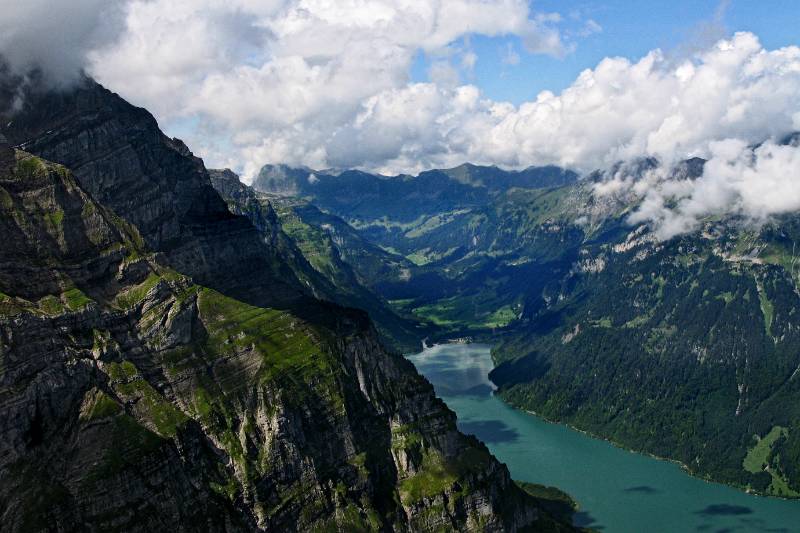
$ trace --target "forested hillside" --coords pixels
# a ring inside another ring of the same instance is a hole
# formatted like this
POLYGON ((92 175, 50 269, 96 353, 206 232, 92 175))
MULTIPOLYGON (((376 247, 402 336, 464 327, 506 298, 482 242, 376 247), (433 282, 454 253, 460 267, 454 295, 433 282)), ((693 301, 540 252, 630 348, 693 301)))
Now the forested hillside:
MULTIPOLYGON (((450 202, 439 210, 395 194, 398 186, 414 191, 426 184, 426 172, 415 178, 358 177, 360 181, 399 182, 360 197, 355 188, 348 193, 348 205, 338 204, 320 184, 340 182, 349 175, 317 176, 318 181, 298 187, 298 194, 347 221, 362 239, 392 254, 393 262, 407 261, 403 276, 362 274, 362 282, 390 301, 397 313, 428 323, 434 339, 467 338, 492 342, 498 368, 491 374, 504 399, 517 406, 598 434, 628 447, 680 460, 693 472, 764 493, 787 496, 800 495, 800 420, 797 409, 800 338, 795 318, 800 309, 797 289, 800 218, 790 215, 759 224, 735 216, 707 218, 697 231, 663 241, 647 225, 631 224, 628 217, 638 206, 636 198, 598 194, 595 186, 608 178, 599 172, 578 180, 550 169, 527 173, 538 178, 521 180, 519 174, 486 167, 466 167, 437 173, 473 190, 472 194, 448 195, 450 202), (350 210, 362 200, 374 211, 350 210)), ((703 160, 693 158, 672 171, 681 179, 694 179, 703 173, 703 160)), ((640 175, 657 167, 657 161, 644 160, 628 167, 640 175)))

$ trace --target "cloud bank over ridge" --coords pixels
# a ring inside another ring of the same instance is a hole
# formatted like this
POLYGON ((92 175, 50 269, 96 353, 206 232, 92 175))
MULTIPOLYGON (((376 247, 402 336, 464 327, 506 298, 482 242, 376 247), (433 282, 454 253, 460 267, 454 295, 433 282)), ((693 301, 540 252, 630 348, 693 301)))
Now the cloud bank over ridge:
POLYGON ((32 68, 40 68, 48 82, 56 86, 67 85, 77 80, 87 62, 87 57, 92 50, 110 44, 124 29, 123 0, 71 0, 67 2, 50 2, 43 0, 0 0, 0 54, 14 74, 25 74, 32 68))
POLYGON ((651 171, 638 183, 626 176, 620 175, 598 187, 600 193, 622 190, 632 192, 642 200, 640 206, 629 218, 630 223, 650 223, 659 239, 665 240, 697 229, 705 217, 716 215, 737 215, 752 225, 760 225, 777 215, 800 211, 800 148, 797 143, 785 144, 770 140, 756 147, 750 146, 742 140, 730 139, 711 143, 710 154, 702 175, 696 179, 675 179, 665 167, 651 171))
MULTIPOLYGON (((532 11, 527 0, 345 0, 334 2, 323 0, 127 0, 113 3, 79 0, 62 9, 42 0, 4 6, 10 0, 0 0, 0 53, 18 70, 37 63, 62 82, 83 67, 103 84, 152 111, 168 130, 178 131, 211 166, 232 166, 252 177, 265 162, 316 167, 355 167, 391 173, 457 165, 465 161, 516 168, 554 163, 584 172, 640 157, 656 157, 667 166, 692 156, 711 158, 703 178, 688 183, 654 175, 637 183, 618 175, 612 187, 627 187, 645 200, 633 221, 651 221, 664 238, 694 228, 699 217, 721 210, 736 211, 755 220, 796 208, 797 148, 771 142, 800 127, 800 47, 766 50, 754 34, 742 32, 696 49, 678 60, 656 49, 639 59, 607 58, 584 72, 560 94, 545 92, 519 106, 486 98, 478 87, 462 81, 481 59, 469 45, 469 35, 516 36, 529 52, 562 56, 575 46, 559 29, 560 15, 532 11), (421 51, 433 58, 430 83, 410 83, 409 69, 421 51), (75 21, 66 32, 53 31, 49 22, 75 21)), ((585 25, 600 32, 592 20, 585 25)))

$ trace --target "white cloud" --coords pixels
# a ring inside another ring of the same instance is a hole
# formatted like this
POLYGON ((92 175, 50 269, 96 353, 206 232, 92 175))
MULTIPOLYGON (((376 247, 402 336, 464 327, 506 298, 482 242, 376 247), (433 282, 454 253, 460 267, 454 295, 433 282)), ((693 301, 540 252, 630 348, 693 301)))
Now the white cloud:
POLYGON ((603 30, 602 26, 592 19, 587 19, 582 29, 578 31, 578 35, 583 37, 587 37, 594 34, 601 33, 603 30))
MULTIPOLYGON (((794 130, 800 110, 800 48, 789 47, 771 51, 764 49, 753 34, 743 33, 719 42, 691 58, 677 63, 655 50, 636 62, 621 58, 606 58, 593 69, 584 71, 573 84, 558 95, 546 91, 518 107, 485 99, 474 86, 452 87, 456 77, 438 76, 434 83, 409 85, 396 69, 370 71, 375 62, 360 60, 332 69, 327 63, 311 66, 301 59, 284 60, 279 70, 272 61, 266 70, 243 66, 242 83, 234 83, 222 76, 207 78, 193 108, 239 132, 234 144, 242 146, 252 167, 267 162, 329 166, 355 166, 394 172, 472 161, 514 167, 555 164, 585 171, 607 167, 617 161, 653 156, 668 164, 692 156, 709 156, 711 143, 735 137, 754 144, 794 130)), ((406 59, 388 54, 379 64, 403 63, 406 59)))
POLYGON ((477 63, 478 57, 474 52, 470 51, 466 51, 462 56, 461 61, 461 67, 468 71, 473 71, 477 63))
MULTIPOLYGON (((400 91, 417 94, 408 81, 411 65, 419 51, 434 59, 428 75, 436 90, 457 91, 460 80, 458 65, 469 76, 478 58, 468 45, 469 35, 520 36, 532 52, 562 55, 567 51, 556 28, 558 16, 532 14, 527 0, 279 0, 127 0, 123 30, 113 45, 94 47, 88 55, 88 71, 101 82, 133 102, 150 109, 167 129, 192 117, 199 126, 190 131, 178 128, 191 146, 204 147, 200 153, 213 166, 239 156, 248 170, 267 162, 322 164, 344 160, 356 166, 379 160, 374 153, 362 152, 342 140, 343 132, 358 129, 357 121, 374 98, 385 101, 400 91), (464 38, 464 50, 455 44, 464 38), (206 137, 212 131, 217 139, 206 137)), ((413 155, 410 146, 399 146, 389 151, 413 155)), ((449 122, 430 115, 434 123, 449 122)))
MULTIPOLYGON (((432 123, 423 128, 416 123, 394 129, 408 132, 432 129, 429 140, 441 134, 438 124, 460 125, 436 113, 449 113, 447 100, 459 90, 461 72, 470 76, 478 57, 469 47, 469 35, 520 36, 529 51, 560 56, 567 52, 557 29, 558 14, 533 14, 526 0, 282 0, 263 2, 252 0, 129 0, 126 6, 125 29, 113 46, 98 47, 89 54, 89 70, 97 79, 136 104, 149 108, 168 129, 192 116, 199 126, 192 130, 179 129, 191 146, 199 146, 211 166, 238 156, 249 173, 266 161, 327 166, 337 161, 364 167, 368 161, 386 168, 396 159, 380 161, 379 153, 409 154, 402 159, 417 160, 412 144, 422 151, 449 150, 440 138, 434 148, 401 135, 355 146, 344 138, 347 132, 365 132, 359 117, 369 116, 370 102, 406 102, 405 98, 423 94, 409 83, 409 70, 419 50, 434 59, 429 71, 432 94, 437 94, 437 108, 427 101, 419 102, 419 109, 408 115, 418 121, 421 111, 432 123), (464 48, 456 44, 463 38, 464 48), (217 139, 207 138, 212 131, 217 139)), ((365 123, 378 130, 382 125, 373 117, 365 123)), ((437 158, 420 157, 417 165, 437 158)))
POLYGON ((448 61, 439 60, 434 62, 433 62, 428 71, 428 75, 432 83, 433 83, 439 86, 452 89, 458 86, 460 82, 460 76, 458 70, 448 61))
POLYGON ((646 156, 657 157, 669 163, 686 157, 708 155, 711 141, 738 137, 755 143, 788 132, 794 127, 792 116, 800 107, 800 48, 790 47, 772 51, 764 50, 753 34, 741 33, 728 40, 723 40, 696 57, 676 64, 666 59, 660 51, 654 51, 635 63, 623 58, 606 58, 595 69, 584 71, 574 83, 559 95, 543 92, 535 101, 523 104, 493 127, 491 140, 485 148, 498 162, 510 165, 553 163, 585 170, 606 167, 617 161, 646 156))
MULTIPOLYGON (((739 215, 754 223, 763 223, 772 216, 800 210, 800 148, 796 145, 783 145, 768 141, 754 148, 743 140, 728 139, 710 144, 710 158, 705 165, 703 175, 695 180, 674 179, 662 170, 657 170, 645 179, 646 186, 639 188, 643 198, 641 206, 630 218, 632 223, 650 222, 658 238, 665 239, 696 229, 703 218, 712 215, 739 215)), ((612 180, 619 185, 621 180, 612 180)))
MULTIPOLYGON (((800 48, 793 46, 767 51, 750 32, 693 47, 679 61, 655 49, 641 59, 607 58, 584 72, 559 95, 546 91, 518 106, 487 99, 475 85, 461 85, 459 74, 469 74, 477 59, 468 42, 471 34, 516 38, 527 51, 563 55, 574 45, 561 37, 559 15, 532 13, 524 0, 126 0, 120 24, 106 23, 101 8, 121 5, 93 0, 77 0, 64 9, 41 0, 23 3, 0 0, 0 51, 17 70, 39 63, 64 80, 87 60, 90 72, 113 90, 153 111, 162 124, 179 131, 208 164, 239 167, 252 177, 265 162, 317 167, 360 167, 394 174, 470 162, 515 167, 551 164, 587 171, 642 157, 657 157, 666 167, 691 155, 711 158, 705 176, 695 182, 665 179, 654 174, 640 181, 619 176, 603 187, 644 198, 638 217, 658 224, 662 237, 690 229, 702 214, 729 208, 755 219, 794 206, 792 183, 780 180, 776 169, 797 164, 788 150, 768 143, 757 150, 752 165, 742 149, 800 128, 800 48), (433 60, 428 83, 409 83, 409 70, 420 51, 433 60), (677 208, 665 209, 665 198, 677 200, 677 208), (777 188, 777 196, 771 195, 764 184, 777 188)), ((588 19, 582 26, 589 33, 600 30, 588 19)), ((508 48, 507 62, 513 63, 518 51, 508 48)))
POLYGON ((44 73, 47 82, 57 85, 69 84, 79 78, 88 51, 105 44, 117 36, 123 25, 121 8, 123 0, 71 0, 67 2, 53 2, 45 0, 0 0, 0 53, 14 74, 25 75, 33 68, 40 67, 44 73))
POLYGON ((553 25, 561 21, 560 15, 556 13, 549 13, 547 14, 539 14, 535 18, 521 34, 523 43, 527 51, 531 53, 542 53, 562 57, 574 50, 574 44, 565 44, 560 33, 553 25))
MULTIPOLYGON (((113 88, 125 88, 134 101, 156 109, 160 117, 195 115, 201 117, 206 131, 230 132, 226 147, 238 154, 247 176, 267 162, 318 167, 359 167, 391 173, 458 164, 467 161, 515 167, 556 164, 584 171, 607 167, 618 161, 653 155, 668 164, 692 156, 710 156, 713 143, 734 137, 753 144, 796 129, 800 110, 800 48, 764 49, 753 34, 739 33, 678 62, 656 50, 637 61, 610 57, 584 72, 561 94, 546 92, 519 106, 487 100, 474 85, 458 86, 458 73, 450 59, 463 52, 451 44, 469 30, 495 34, 518 32, 518 36, 553 19, 531 17, 524 3, 498 3, 506 11, 469 9, 460 1, 447 18, 438 13, 447 3, 413 3, 403 11, 388 3, 352 17, 353 4, 316 2, 277 4, 269 11, 239 17, 237 24, 256 30, 250 40, 230 39, 225 27, 197 20, 196 2, 160 12, 151 2, 132 4, 128 32, 119 45, 95 56, 94 71, 113 88), (418 49, 428 50, 434 60, 429 83, 408 84, 407 71, 418 49), (122 82, 130 77, 123 65, 140 65, 142 84, 122 82), (179 43, 197 41, 192 54, 185 55, 179 43), (175 23, 186 29, 186 37, 173 35, 175 23), (157 36, 164 44, 150 44, 142 35, 157 36)), ((218 154, 209 163, 222 161, 218 154)), ((207 6, 203 14, 215 12, 207 6)))
MULTIPOLYGON (((250 11, 248 0, 160 0, 154 1, 137 0, 128 2, 126 7, 125 28, 115 45, 96 49, 89 56, 89 69, 97 79, 137 103, 146 107, 163 120, 191 113, 190 104, 206 81, 233 69, 242 68, 253 59, 258 58, 267 42, 267 30, 258 25, 257 13, 250 11)), ((258 12, 266 16, 280 12, 281 2, 252 3, 261 6, 258 12)))
POLYGON ((365 98, 384 90, 406 84, 410 65, 417 50, 438 53, 461 37, 475 32, 486 35, 535 34, 537 25, 525 0, 405 0, 398 2, 387 0, 308 0, 257 2, 250 0, 164 0, 140 1, 129 2, 126 31, 116 47, 102 49, 92 56, 92 71, 99 79, 166 118, 188 112, 201 112, 226 122, 232 113, 236 127, 241 127, 242 117, 269 126, 311 118, 318 110, 332 105, 352 113, 365 98))

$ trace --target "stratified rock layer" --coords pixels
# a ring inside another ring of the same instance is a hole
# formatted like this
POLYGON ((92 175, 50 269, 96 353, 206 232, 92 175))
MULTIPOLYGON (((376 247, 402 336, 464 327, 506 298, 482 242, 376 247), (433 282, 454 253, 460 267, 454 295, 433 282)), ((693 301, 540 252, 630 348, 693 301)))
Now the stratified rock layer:
POLYGON ((0 146, 0 410, 0 524, 8 531, 167 530, 179 531, 440 530, 507 531, 556 526, 510 479, 508 472, 478 441, 457 432, 455 418, 408 361, 384 351, 365 315, 316 300, 306 293, 280 256, 246 218, 232 215, 211 186, 204 166, 178 141, 163 137, 152 117, 89 81, 68 94, 31 96, 5 133, 22 151, 0 146))

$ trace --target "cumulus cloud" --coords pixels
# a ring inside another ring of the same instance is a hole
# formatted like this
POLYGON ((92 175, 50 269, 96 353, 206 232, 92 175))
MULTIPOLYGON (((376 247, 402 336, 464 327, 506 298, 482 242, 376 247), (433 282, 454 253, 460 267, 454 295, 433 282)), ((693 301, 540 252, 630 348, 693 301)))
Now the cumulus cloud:
MULTIPOLYGON (((417 51, 439 54, 458 39, 471 34, 497 35, 514 34, 533 37, 543 24, 532 17, 525 0, 407 0, 399 3, 389 0, 307 0, 258 2, 251 0, 156 0, 129 2, 126 31, 118 45, 93 53, 91 71, 104 83, 118 88, 168 120, 172 115, 198 112, 239 129, 245 126, 264 128, 315 120, 321 112, 334 115, 330 122, 341 123, 341 114, 354 114, 363 100, 385 89, 401 87, 408 82, 408 71, 417 51)), ((562 53, 555 44, 543 52, 562 53)), ((468 67, 478 58, 464 57, 468 67)))
MULTIPOLYGON (((451 90, 434 84, 415 84, 380 92, 364 101, 357 116, 344 125, 339 124, 331 137, 313 139, 313 145, 341 163, 405 170, 463 162, 492 163, 510 167, 556 164, 584 171, 609 167, 616 162, 654 156, 667 165, 692 156, 710 157, 713 143, 730 138, 756 143, 783 135, 795 129, 800 105, 800 48, 789 47, 771 51, 763 49, 755 35, 742 33, 718 42, 698 55, 676 63, 657 50, 635 62, 621 58, 606 58, 596 68, 584 71, 572 85, 558 95, 546 91, 518 107, 485 99, 475 86, 463 86, 451 90), (350 147, 336 138, 357 140, 350 147)), ((265 138, 265 148, 279 138, 265 138)))
POLYGON ((448 107, 462 90, 462 75, 469 76, 479 58, 469 46, 470 35, 517 36, 529 52, 563 56, 571 46, 564 43, 558 30, 559 15, 533 13, 527 0, 339 0, 276 0, 268 3, 251 0, 130 0, 126 6, 125 30, 114 44, 96 49, 89 54, 89 70, 97 79, 139 105, 149 108, 164 125, 184 124, 193 116, 195 127, 178 130, 192 146, 203 146, 201 154, 213 165, 239 158, 246 175, 253 175, 261 164, 269 162, 323 166, 339 165, 402 170, 417 168, 441 158, 443 152, 457 153, 445 145, 448 136, 440 127, 459 128, 448 107), (427 87, 409 83, 409 69, 420 51, 432 59, 427 87), (430 129, 423 138, 437 142, 428 146, 408 134, 430 129), (392 103, 416 109, 399 117, 400 109, 387 110, 392 103), (350 134, 370 140, 362 145, 346 138, 350 134), (385 127, 396 135, 366 130, 385 127), (217 133, 209 140, 207 132, 217 133))
POLYGON ((728 40, 722 40, 693 58, 677 63, 669 60, 659 51, 653 51, 636 63, 620 58, 605 58, 595 69, 584 71, 573 84, 559 95, 543 92, 533 102, 525 103, 505 116, 493 128, 487 151, 506 164, 553 163, 589 170, 640 157, 656 157, 668 163, 688 157, 709 155, 710 143, 721 139, 738 138, 756 142, 786 133, 794 127, 792 115, 800 106, 800 47, 789 47, 771 51, 765 50, 753 34, 740 33, 728 40), (516 153, 505 152, 512 146, 516 153))
MULTIPOLYGON (((761 224, 773 216, 800 210, 800 147, 796 144, 780 144, 770 140, 754 148, 738 138, 713 142, 710 147, 710 159, 706 162, 702 176, 696 179, 678 179, 661 169, 653 170, 643 181, 631 185, 630 189, 642 195, 641 205, 630 218, 631 223, 651 223, 658 238, 665 239, 697 229, 702 219, 712 215, 737 215, 752 223, 761 224)), ((619 178, 604 185, 620 182, 619 178)), ((601 189, 601 194, 610 191, 601 189)))
POLYGON ((206 77, 196 97, 186 104, 195 112, 237 133, 231 138, 252 173, 263 162, 366 168, 392 173, 472 161, 517 168, 532 165, 555 164, 583 171, 609 167, 618 161, 654 156, 667 165, 692 156, 710 157, 713 142, 735 138, 754 144, 796 130, 800 121, 800 48, 794 46, 766 51, 753 34, 741 33, 715 43, 689 58, 677 61, 656 50, 637 61, 610 57, 581 73, 574 83, 558 95, 547 91, 518 106, 489 100, 473 85, 455 86, 456 74, 447 68, 430 83, 409 84, 403 74, 410 59, 404 47, 370 51, 381 56, 377 62, 354 51, 313 65, 298 56, 276 59, 260 67, 239 66, 233 80, 223 73, 206 77))
MULTIPOLYGON (((693 155, 710 159, 704 176, 694 181, 675 179, 666 171, 635 180, 618 176, 598 188, 633 194, 643 199, 637 218, 657 224, 663 237, 693 228, 701 215, 729 209, 756 219, 793 207, 791 181, 781 181, 776 169, 797 164, 792 149, 769 142, 800 128, 800 48, 792 46, 768 51, 751 32, 721 38, 721 14, 678 54, 655 50, 638 59, 609 57, 583 72, 560 94, 546 91, 519 105, 490 100, 475 86, 463 83, 479 59, 468 43, 472 34, 510 38, 521 48, 507 48, 506 63, 514 64, 522 53, 567 54, 576 44, 560 30, 560 15, 532 12, 527 0, 120 0, 81 0, 55 4, 42 0, 19 3, 0 0, 0 53, 17 72, 39 65, 55 79, 67 80, 83 67, 101 82, 154 113, 167 130, 181 135, 211 165, 229 165, 252 177, 265 162, 316 167, 358 167, 392 174, 470 162, 517 168, 552 163, 585 172, 647 157, 657 158, 664 169, 693 155), (411 83, 408 72, 420 53, 431 59, 428 83, 411 83), (764 184, 781 191, 774 198, 764 184)), ((575 21, 584 36, 601 30, 599 24, 589 19, 575 21)))
MULTIPOLYGON (((167 130, 183 136, 212 165, 235 162, 250 171, 265 162, 306 163, 341 161, 357 167, 378 159, 375 153, 329 153, 338 146, 346 146, 341 132, 353 131, 375 101, 388 102, 397 92, 418 93, 409 83, 411 66, 420 52, 432 59, 428 79, 441 99, 458 91, 462 76, 470 77, 479 58, 469 46, 470 35, 517 36, 529 52, 563 56, 572 45, 564 43, 558 29, 559 15, 532 12, 528 0, 248 0, 76 0, 69 2, 0 0, 0 55, 18 75, 38 67, 50 78, 62 86, 78 78, 83 69, 108 87, 153 112, 167 130)), ((390 151, 411 155, 411 148, 397 146, 390 151)), ((425 111, 437 111, 427 104, 425 111)))
POLYGON ((641 202, 629 220, 633 223, 648 222, 658 238, 665 239, 697 229, 703 219, 713 215, 736 215, 746 221, 760 225, 772 216, 800 210, 800 149, 796 143, 778 143, 787 133, 798 130, 797 111, 800 107, 800 49, 795 46, 770 51, 763 48, 752 34, 740 33, 729 39, 723 39, 696 55, 695 59, 672 64, 670 69, 647 68, 643 79, 655 102, 661 101, 662 113, 643 117, 636 132, 617 138, 619 145, 615 148, 608 146, 605 161, 597 160, 596 166, 608 168, 613 160, 632 160, 643 157, 655 157, 661 165, 643 173, 629 170, 624 166, 594 189, 600 195, 624 195, 641 202), (674 171, 676 163, 694 155, 707 159, 701 177, 689 179, 674 171))

